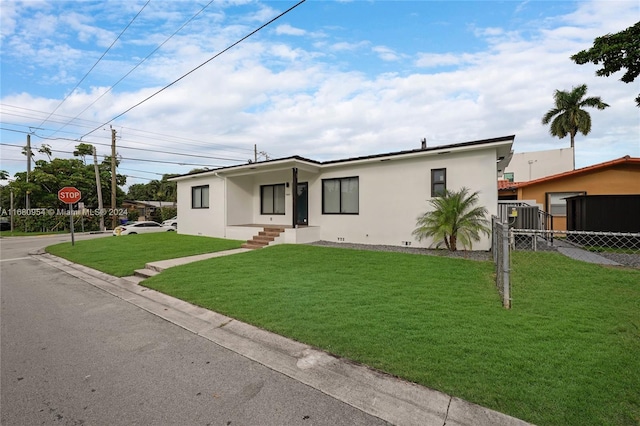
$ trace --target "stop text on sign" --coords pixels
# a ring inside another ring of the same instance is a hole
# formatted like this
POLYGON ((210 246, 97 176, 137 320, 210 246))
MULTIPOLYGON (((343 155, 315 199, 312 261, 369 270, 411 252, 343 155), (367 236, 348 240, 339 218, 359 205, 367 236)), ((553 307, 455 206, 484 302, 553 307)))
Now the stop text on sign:
POLYGON ((58 199, 63 202, 69 204, 75 203, 81 199, 81 192, 77 188, 73 187, 64 187, 58 191, 58 199))

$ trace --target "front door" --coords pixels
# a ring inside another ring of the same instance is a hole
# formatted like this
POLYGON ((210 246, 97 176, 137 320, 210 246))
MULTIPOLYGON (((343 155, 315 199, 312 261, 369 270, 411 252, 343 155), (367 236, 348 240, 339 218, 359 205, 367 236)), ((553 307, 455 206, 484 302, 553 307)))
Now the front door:
POLYGON ((308 182, 298 183, 297 185, 296 200, 297 216, 296 220, 296 224, 301 225, 308 225, 308 182))

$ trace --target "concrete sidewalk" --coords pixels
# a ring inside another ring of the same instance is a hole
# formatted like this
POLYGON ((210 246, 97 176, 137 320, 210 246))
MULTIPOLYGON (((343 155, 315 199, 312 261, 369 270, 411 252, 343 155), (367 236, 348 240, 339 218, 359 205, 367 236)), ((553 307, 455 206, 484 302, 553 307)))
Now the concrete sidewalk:
MULTIPOLYGON (((128 302, 217 344, 308 385, 363 411, 396 425, 419 426, 467 425, 480 426, 513 426, 530 424, 521 420, 428 388, 414 384, 332 355, 314 348, 160 293, 137 284, 142 278, 118 278, 65 260, 40 251, 34 257, 128 302)), ((146 269, 156 271, 206 258, 202 255, 149 264, 146 269)), ((218 253, 213 257, 240 253, 248 250, 242 249, 218 253)))

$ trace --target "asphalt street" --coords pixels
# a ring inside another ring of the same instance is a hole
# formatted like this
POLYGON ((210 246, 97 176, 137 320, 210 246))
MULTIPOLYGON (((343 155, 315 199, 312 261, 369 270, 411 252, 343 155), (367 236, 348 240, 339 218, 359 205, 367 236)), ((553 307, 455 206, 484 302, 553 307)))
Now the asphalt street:
POLYGON ((0 239, 0 421, 3 425, 379 425, 386 423, 325 394, 190 332, 66 273, 28 256, 29 251, 61 241, 69 241, 69 236, 0 239))

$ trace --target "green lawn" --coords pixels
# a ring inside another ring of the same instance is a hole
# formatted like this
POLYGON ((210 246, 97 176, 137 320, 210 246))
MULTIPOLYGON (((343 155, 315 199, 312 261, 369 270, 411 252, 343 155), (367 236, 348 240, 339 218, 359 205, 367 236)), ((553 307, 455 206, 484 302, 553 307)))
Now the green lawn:
POLYGON ((129 235, 117 237, 107 237, 89 240, 76 241, 73 247, 70 242, 53 245, 46 248, 47 252, 74 262, 85 265, 112 275, 121 277, 133 275, 135 269, 141 269, 148 262, 239 248, 243 241, 221 239, 197 236, 181 235, 174 232, 163 232, 140 235, 129 235))
POLYGON ((14 230, 13 232, 9 230, 0 231, 0 237, 16 237, 33 236, 48 235, 67 234, 71 234, 67 231, 45 232, 26 232, 18 230, 14 230))
POLYGON ((146 286, 424 385, 541 425, 639 425, 640 417, 640 271, 607 268, 575 261, 554 253, 515 253, 513 263, 513 310, 503 310, 495 287, 492 263, 418 255, 350 250, 323 247, 280 245, 261 250, 174 267, 142 283, 146 286))

